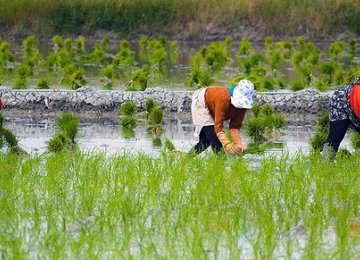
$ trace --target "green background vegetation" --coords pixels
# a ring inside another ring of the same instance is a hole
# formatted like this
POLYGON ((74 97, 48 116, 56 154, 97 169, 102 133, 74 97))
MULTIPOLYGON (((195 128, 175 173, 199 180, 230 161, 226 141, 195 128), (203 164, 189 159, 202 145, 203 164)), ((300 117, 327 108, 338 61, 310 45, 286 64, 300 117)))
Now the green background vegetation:
POLYGON ((236 30, 242 25, 248 25, 255 26, 263 30, 266 34, 289 35, 298 34, 302 31, 311 33, 316 37, 317 32, 332 33, 339 29, 346 28, 360 34, 360 6, 358 0, 302 0, 298 1, 292 0, 187 0, 90 0, 0 0, 0 26, 4 29, 17 32, 47 33, 75 33, 90 34, 97 30, 111 30, 121 34, 155 33, 174 34, 186 32, 189 36, 224 30, 236 30))

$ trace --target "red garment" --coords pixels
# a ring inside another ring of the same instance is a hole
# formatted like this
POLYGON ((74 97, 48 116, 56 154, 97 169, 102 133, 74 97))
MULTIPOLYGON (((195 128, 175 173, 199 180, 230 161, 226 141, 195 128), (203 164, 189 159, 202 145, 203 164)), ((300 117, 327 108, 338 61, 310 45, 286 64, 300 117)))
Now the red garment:
POLYGON ((349 99, 350 106, 352 110, 359 119, 360 117, 360 85, 354 85, 354 86, 351 91, 349 99))
POLYGON ((3 107, 2 95, 1 97, 0 95, 0 113, 3 107))

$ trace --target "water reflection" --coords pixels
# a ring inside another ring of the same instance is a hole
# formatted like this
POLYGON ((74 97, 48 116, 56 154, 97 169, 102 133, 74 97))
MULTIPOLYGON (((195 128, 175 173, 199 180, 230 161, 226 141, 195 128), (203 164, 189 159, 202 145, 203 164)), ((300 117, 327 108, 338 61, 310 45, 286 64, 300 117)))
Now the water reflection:
MULTIPOLYGON (((163 131, 159 139, 149 133, 146 125, 137 126, 132 132, 121 128, 115 121, 106 121, 99 123, 95 123, 81 122, 80 135, 78 139, 80 148, 85 151, 105 151, 110 153, 133 152, 143 152, 153 154, 159 154, 162 142, 166 139, 171 140, 175 146, 177 150, 187 152, 197 142, 197 138, 193 136, 194 127, 191 122, 178 119, 164 119, 163 131)), ((47 141, 49 141, 56 131, 55 121, 51 119, 45 119, 41 121, 37 121, 28 118, 24 119, 10 119, 5 125, 16 134, 20 141, 21 148, 30 153, 34 152, 39 153, 46 151, 47 141)), ((313 127, 289 126, 283 131, 283 135, 280 138, 269 143, 267 149, 267 153, 271 153, 280 154, 287 151, 291 154, 301 151, 305 153, 309 153, 309 140, 314 131, 313 127)), ((243 130, 242 135, 246 146, 251 147, 251 139, 245 135, 243 130)), ((350 149, 349 139, 347 136, 340 147, 350 149)))

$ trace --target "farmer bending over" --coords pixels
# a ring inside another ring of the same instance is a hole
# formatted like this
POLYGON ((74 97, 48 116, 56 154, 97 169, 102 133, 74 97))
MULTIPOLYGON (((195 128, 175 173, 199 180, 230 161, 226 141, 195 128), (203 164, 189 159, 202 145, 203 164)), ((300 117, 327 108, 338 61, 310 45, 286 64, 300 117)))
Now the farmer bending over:
POLYGON ((331 102, 330 107, 330 113, 329 118, 330 124, 329 133, 324 145, 323 150, 323 157, 330 160, 334 160, 340 144, 344 137, 347 130, 350 126, 354 128, 360 134, 360 78, 356 78, 354 82, 347 86, 340 88, 334 92, 331 102))
POLYGON ((197 154, 201 153, 210 146, 211 146, 214 152, 218 152, 223 148, 228 153, 233 154, 242 153, 244 150, 244 146, 239 133, 246 111, 252 107, 253 101, 254 85, 248 80, 241 80, 239 83, 228 88, 221 86, 212 86, 195 91, 192 97, 192 102, 191 109, 193 122, 196 126, 194 135, 199 137, 199 141, 192 150, 197 154), (230 133, 234 141, 234 144, 228 139, 224 131, 224 121, 230 120, 229 127, 230 133))

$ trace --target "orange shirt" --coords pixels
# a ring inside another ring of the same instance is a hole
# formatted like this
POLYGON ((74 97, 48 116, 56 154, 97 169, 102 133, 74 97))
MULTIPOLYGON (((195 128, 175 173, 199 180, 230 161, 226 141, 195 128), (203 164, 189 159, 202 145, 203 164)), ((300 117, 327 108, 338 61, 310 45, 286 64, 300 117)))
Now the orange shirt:
POLYGON ((240 129, 243 120, 245 115, 246 109, 242 108, 236 108, 231 104, 230 95, 228 88, 220 86, 214 86, 206 88, 205 97, 205 103, 211 115, 214 119, 214 128, 216 135, 223 130, 223 124, 225 120, 230 120, 229 127, 231 129, 240 129))
POLYGON ((354 85, 354 86, 351 91, 349 99, 350 106, 352 110, 359 119, 360 117, 360 85, 354 85))

